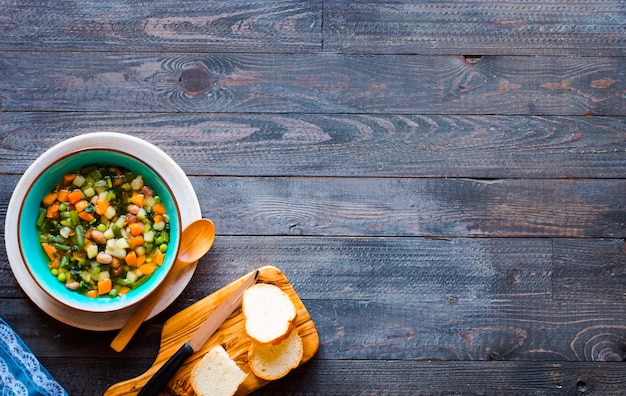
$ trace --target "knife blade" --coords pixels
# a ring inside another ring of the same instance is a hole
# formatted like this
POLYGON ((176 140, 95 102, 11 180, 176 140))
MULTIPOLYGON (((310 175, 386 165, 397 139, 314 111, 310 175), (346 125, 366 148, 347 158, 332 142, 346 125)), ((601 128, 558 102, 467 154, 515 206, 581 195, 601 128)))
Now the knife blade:
POLYGON ((194 333, 188 342, 182 345, 178 351, 168 359, 168 360, 146 384, 137 395, 140 396, 151 396, 158 395, 165 387, 171 378, 185 361, 195 352, 197 352, 241 303, 244 291, 256 282, 259 274, 258 269, 248 276, 240 286, 217 307, 194 333))

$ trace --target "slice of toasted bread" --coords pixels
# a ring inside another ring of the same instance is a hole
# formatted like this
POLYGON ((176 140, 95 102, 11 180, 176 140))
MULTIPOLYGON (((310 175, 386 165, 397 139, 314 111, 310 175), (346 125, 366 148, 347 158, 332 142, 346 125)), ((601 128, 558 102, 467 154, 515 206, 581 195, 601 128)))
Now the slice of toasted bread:
POLYGON ((250 368, 257 377, 267 380, 275 380, 281 378, 289 373, 293 368, 297 368, 302 359, 304 350, 302 341, 296 330, 292 330, 286 339, 275 345, 261 345, 253 343, 248 352, 248 360, 250 368))
POLYGON ((191 384, 195 392, 199 396, 230 396, 234 395, 240 385, 247 376, 230 357, 223 347, 219 345, 214 347, 205 354, 201 361, 196 364, 193 369, 191 375, 191 384))
POLYGON ((249 337, 256 343, 265 345, 270 344, 277 344, 288 336, 295 325, 296 309, 289 296, 277 286, 270 284, 260 283, 252 286, 246 290, 243 296, 242 309, 245 319, 245 330, 249 337))

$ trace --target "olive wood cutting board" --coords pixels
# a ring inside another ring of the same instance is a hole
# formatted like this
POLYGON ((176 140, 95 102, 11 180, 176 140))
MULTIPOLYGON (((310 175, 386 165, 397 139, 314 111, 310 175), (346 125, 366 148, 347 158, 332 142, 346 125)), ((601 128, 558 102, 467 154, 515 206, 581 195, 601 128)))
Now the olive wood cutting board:
MULTIPOLYGON (((160 349, 152 366, 140 376, 120 382, 107 389, 104 396, 123 395, 134 395, 180 347, 183 343, 187 341, 214 309, 242 283, 248 274, 197 302, 168 319, 163 326, 160 349)), ((251 342, 245 331, 243 314, 240 306, 229 317, 199 351, 195 353, 185 362, 170 381, 166 390, 161 394, 188 395, 194 395, 190 380, 190 373, 195 365, 213 346, 221 344, 230 356, 248 376, 240 386, 236 395, 245 395, 261 387, 269 382, 255 376, 248 365, 248 352, 251 342)), ((319 337, 314 322, 288 279, 277 267, 267 266, 259 269, 258 283, 270 283, 279 287, 288 294, 297 309, 296 330, 302 339, 304 348, 304 353, 301 365, 311 359, 319 347, 319 337)))

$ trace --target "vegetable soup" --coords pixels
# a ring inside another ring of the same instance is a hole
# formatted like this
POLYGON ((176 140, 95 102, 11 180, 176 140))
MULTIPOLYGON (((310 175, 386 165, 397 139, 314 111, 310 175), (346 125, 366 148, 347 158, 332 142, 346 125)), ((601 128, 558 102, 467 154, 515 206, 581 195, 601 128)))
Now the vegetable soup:
POLYGON ((105 296, 112 297, 120 296, 146 282, 163 262, 169 243, 170 219, 161 199, 150 186, 145 184, 142 176, 122 167, 94 165, 64 175, 57 185, 43 198, 36 222, 40 242, 48 258, 50 271, 66 288, 91 297, 105 296))

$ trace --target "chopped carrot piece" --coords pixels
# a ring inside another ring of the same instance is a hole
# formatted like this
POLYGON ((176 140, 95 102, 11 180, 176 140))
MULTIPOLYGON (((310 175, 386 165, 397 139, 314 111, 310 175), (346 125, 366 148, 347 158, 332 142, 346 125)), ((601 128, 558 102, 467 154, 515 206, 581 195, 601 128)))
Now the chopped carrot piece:
POLYGON ((55 218, 57 215, 59 211, 59 203, 57 202, 55 202, 47 208, 46 217, 49 218, 55 218))
POLYGON ((154 260, 159 266, 163 264, 165 256, 165 254, 163 253, 156 253, 154 259, 154 260))
POLYGON ((146 260, 146 256, 145 255, 141 255, 137 257, 137 261, 136 266, 139 267, 144 264, 146 260))
POLYGON ((156 269, 156 265, 153 263, 147 263, 140 266, 139 269, 144 275, 148 275, 153 273, 156 269))
POLYGON ((97 291, 94 289, 87 291, 86 294, 88 297, 95 298, 97 297, 97 291))
POLYGON ((43 198, 42 203, 44 207, 48 207, 54 203, 57 200, 58 194, 57 192, 50 192, 43 198))
POLYGON ((134 191, 131 197, 131 202, 136 205, 140 207, 143 207, 144 205, 144 198, 145 198, 144 194, 139 193, 134 191))
POLYGON ((74 179, 76 176, 75 174, 71 173, 63 176, 63 184, 66 185, 70 184, 74 179))
POLYGON ((55 247, 48 243, 42 243, 43 248, 50 260, 54 260, 56 257, 57 250, 55 247))
POLYGON ((125 260, 126 264, 130 266, 136 266, 137 262, 137 256, 135 252, 133 250, 126 255, 125 260))
POLYGON ((112 283, 111 279, 106 278, 108 279, 101 280, 97 282, 98 295, 101 295, 109 293, 112 289, 112 283))
POLYGON ((139 246, 143 245, 145 241, 144 240, 143 236, 135 236, 130 238, 129 237, 128 241, 130 249, 134 249, 138 246, 139 246))
POLYGON ((87 201, 83 199, 75 203, 74 202, 75 209, 79 212, 81 212, 86 209, 89 205, 88 201, 87 201))
POLYGON ((95 211, 97 214, 102 216, 105 213, 109 206, 110 205, 108 201, 100 200, 98 202, 97 200, 95 211))
POLYGON ((160 214, 161 215, 166 213, 165 207, 162 203, 158 203, 160 204, 157 204, 152 207, 152 211, 156 214, 160 214))
POLYGON ((131 235, 136 236, 143 234, 144 228, 143 223, 136 223, 138 222, 127 225, 131 234, 131 235))
POLYGON ((130 291, 130 288, 126 286, 122 286, 118 292, 118 295, 124 295, 130 291))
POLYGON ((94 216, 91 214, 84 211, 81 212, 77 215, 83 220, 90 222, 94 220, 94 216))
POLYGON ((57 200, 62 203, 67 201, 68 199, 69 191, 65 189, 61 189, 58 193, 58 195, 57 200))
POLYGON ((80 200, 83 199, 83 195, 81 190, 79 189, 75 189, 68 194, 68 199, 70 203, 74 204, 80 200))
POLYGON ((164 220, 163 216, 161 215, 155 215, 153 218, 154 223, 156 223, 164 220))

